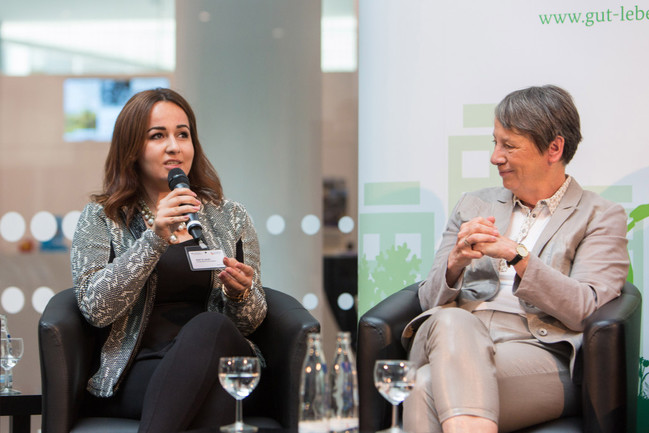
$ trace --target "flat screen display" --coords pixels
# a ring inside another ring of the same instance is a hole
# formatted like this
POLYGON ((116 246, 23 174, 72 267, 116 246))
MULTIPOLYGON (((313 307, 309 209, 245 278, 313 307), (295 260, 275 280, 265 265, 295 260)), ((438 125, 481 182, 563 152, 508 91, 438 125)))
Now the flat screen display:
POLYGON ((139 91, 162 87, 169 87, 169 79, 162 77, 140 77, 125 79, 93 78, 70 78, 65 80, 63 86, 63 105, 65 120, 64 141, 69 142, 90 141, 107 142, 111 140, 115 121, 120 111, 129 98, 139 91))

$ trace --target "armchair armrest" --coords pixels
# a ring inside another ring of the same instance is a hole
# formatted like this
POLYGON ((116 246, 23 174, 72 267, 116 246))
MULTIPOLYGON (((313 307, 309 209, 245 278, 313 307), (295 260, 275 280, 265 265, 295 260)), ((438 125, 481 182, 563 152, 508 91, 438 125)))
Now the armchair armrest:
POLYGON ((248 338, 258 346, 268 365, 262 372, 259 385, 252 394, 244 400, 244 412, 246 416, 275 418, 285 428, 297 428, 298 416, 300 373, 306 352, 307 333, 320 332, 320 324, 296 299, 285 293, 265 287, 266 299, 268 305, 267 316, 259 327, 248 338))
POLYGON ((585 432, 603 432, 636 431, 636 421, 639 349, 641 326, 641 296, 639 290, 628 281, 623 288, 621 296, 601 307, 587 319, 583 339, 583 370, 582 403, 584 426, 585 432))
POLYGON ((401 344, 401 333, 409 321, 422 312, 418 297, 418 289, 419 283, 415 283, 389 296, 364 314, 359 321, 359 326, 357 348, 357 364, 359 392, 359 399, 362 403, 360 407, 359 420, 361 431, 376 431, 390 424, 390 405, 383 399, 374 386, 373 374, 374 364, 377 359, 407 359, 407 353, 401 344))
POLYGON ((86 322, 78 309, 73 289, 66 289, 52 297, 39 320, 38 328, 39 348, 43 402, 42 426, 44 431, 51 433, 65 433, 69 432, 78 416, 83 393, 85 389, 91 366, 92 352, 96 342, 96 330, 86 322))

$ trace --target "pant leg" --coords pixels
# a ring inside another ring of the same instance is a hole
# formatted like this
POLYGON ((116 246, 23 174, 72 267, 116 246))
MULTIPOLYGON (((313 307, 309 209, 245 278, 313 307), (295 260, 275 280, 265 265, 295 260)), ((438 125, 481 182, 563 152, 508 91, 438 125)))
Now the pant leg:
POLYGON ((126 373, 119 387, 110 398, 92 396, 87 390, 83 405, 84 403, 83 413, 91 416, 125 418, 140 420, 142 416, 142 408, 144 399, 151 377, 161 361, 161 358, 149 358, 141 360, 136 360, 126 373))
POLYGON ((404 428, 415 433, 439 431, 441 422, 454 415, 469 415, 485 417, 499 423, 500 431, 510 431, 577 412, 578 390, 570 379, 569 364, 570 347, 561 345, 547 346, 537 341, 529 331, 524 317, 501 312, 481 311, 472 314, 460 309, 446 308, 432 316, 419 328, 409 357, 420 365, 416 388, 404 404, 404 428))
POLYGON ((196 415, 201 414, 203 426, 217 426, 233 422, 235 414, 235 400, 222 388, 218 379, 218 367, 219 359, 224 356, 254 356, 253 351, 246 340, 227 317, 219 313, 207 312, 198 315, 185 325, 177 337, 174 345, 160 362, 150 381, 145 397, 141 422, 139 431, 161 433, 182 431, 195 424, 196 415), (210 407, 203 411, 205 405, 210 407))
POLYGON ((417 330, 409 358, 414 361, 420 369, 428 369, 422 378, 418 377, 417 384, 414 391, 404 402, 403 429, 415 433, 427 433, 439 431, 441 422, 454 415, 470 415, 484 417, 497 422, 499 410, 498 387, 494 362, 494 348, 488 330, 480 320, 467 311, 457 308, 442 308, 429 317, 417 330))
POLYGON ((569 364, 571 350, 569 344, 544 345, 532 337, 527 327, 525 318, 515 315, 497 312, 481 312, 492 315, 490 326, 491 334, 495 341, 495 361, 497 373, 500 406, 499 423, 499 430, 503 432, 514 431, 529 426, 561 417, 578 413, 579 397, 578 387, 572 382, 569 364))
POLYGON ((441 433, 442 431, 437 412, 434 403, 434 397, 432 393, 430 370, 430 365, 427 363, 417 369, 416 380, 415 386, 411 393, 403 402, 403 429, 409 433, 441 433))

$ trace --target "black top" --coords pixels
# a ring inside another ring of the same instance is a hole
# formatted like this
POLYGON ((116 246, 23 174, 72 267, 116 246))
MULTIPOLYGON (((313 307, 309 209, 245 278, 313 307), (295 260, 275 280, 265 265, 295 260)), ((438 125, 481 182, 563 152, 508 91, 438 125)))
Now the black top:
POLYGON ((211 289, 211 270, 194 271, 190 269, 185 247, 197 245, 197 241, 193 239, 179 244, 172 244, 161 257, 157 265, 158 281, 154 307, 149 318, 144 332, 141 349, 138 358, 145 356, 160 355, 167 351, 175 337, 184 325, 195 316, 202 312, 206 311, 206 305, 211 289))

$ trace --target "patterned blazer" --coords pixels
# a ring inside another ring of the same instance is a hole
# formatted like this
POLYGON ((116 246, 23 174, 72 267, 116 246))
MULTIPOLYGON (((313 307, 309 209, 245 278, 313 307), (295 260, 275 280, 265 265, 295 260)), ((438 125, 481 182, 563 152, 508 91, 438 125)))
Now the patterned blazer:
MULTIPOLYGON (((138 351, 140 334, 145 325, 143 317, 148 317, 153 307, 157 284, 156 266, 161 255, 166 251, 168 244, 145 225, 141 218, 134 218, 128 227, 124 221, 116 222, 106 216, 102 205, 93 202, 86 205, 79 219, 72 244, 71 257, 72 276, 79 309, 89 323, 97 327, 110 327, 107 338, 102 348, 99 370, 90 378, 87 389, 92 394, 101 397, 111 397, 138 351)), ((197 216, 204 229, 204 239, 209 249, 222 249, 226 256, 235 257, 238 242, 242 246, 244 262, 254 269, 253 285, 250 296, 243 302, 232 301, 223 294, 223 285, 218 277, 218 271, 212 271, 212 288, 206 310, 222 312, 232 320, 244 336, 253 332, 265 318, 267 308, 260 278, 260 256, 257 235, 248 213, 241 204, 223 199, 221 204, 206 203, 197 216)))
MULTIPOLYGON (((526 314, 530 332, 542 343, 568 342, 573 347, 572 368, 577 350, 581 345, 584 320, 599 307, 619 296, 628 272, 629 260, 627 249, 626 228, 627 216, 622 206, 606 200, 593 192, 583 190, 573 178, 565 194, 530 254, 528 264, 523 279, 516 275, 513 290, 526 314)), ((419 288, 419 298, 424 312, 409 323, 402 334, 402 342, 407 347, 420 324, 437 309, 444 305, 456 306, 472 311, 481 303, 493 298, 500 288, 498 272, 499 259, 484 257, 471 263, 453 288, 447 285, 445 276, 448 257, 457 240, 457 234, 462 223, 478 216, 495 216, 497 229, 505 234, 514 208, 513 194, 507 189, 500 187, 485 189, 464 195, 453 210, 429 275, 419 288)))

